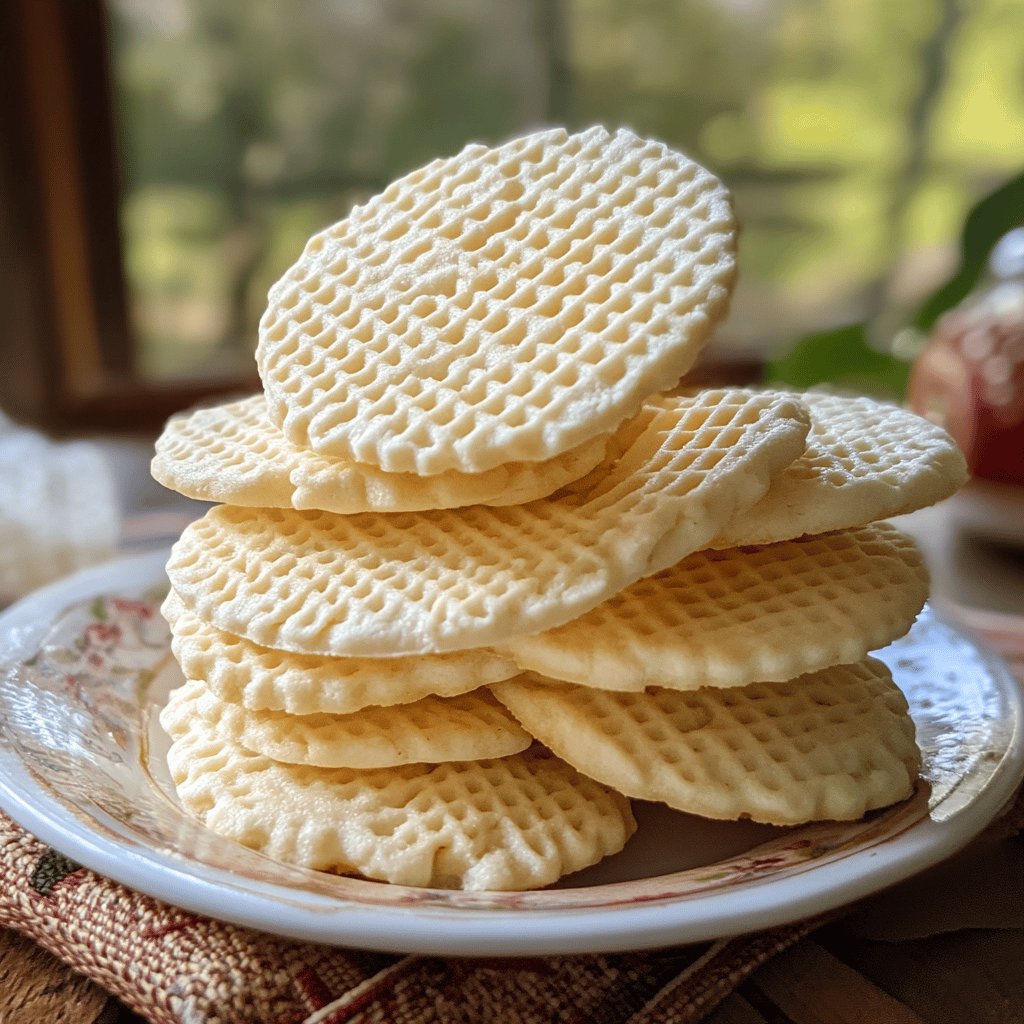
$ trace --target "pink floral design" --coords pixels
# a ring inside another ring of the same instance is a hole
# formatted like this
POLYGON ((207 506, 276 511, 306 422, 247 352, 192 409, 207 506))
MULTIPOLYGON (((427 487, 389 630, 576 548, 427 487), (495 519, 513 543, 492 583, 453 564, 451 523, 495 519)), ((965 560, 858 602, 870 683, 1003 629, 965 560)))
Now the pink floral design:
POLYGON ((145 620, 152 619, 155 615, 153 604, 144 601, 119 598, 114 597, 110 599, 111 606, 119 613, 132 616, 136 616, 145 620))

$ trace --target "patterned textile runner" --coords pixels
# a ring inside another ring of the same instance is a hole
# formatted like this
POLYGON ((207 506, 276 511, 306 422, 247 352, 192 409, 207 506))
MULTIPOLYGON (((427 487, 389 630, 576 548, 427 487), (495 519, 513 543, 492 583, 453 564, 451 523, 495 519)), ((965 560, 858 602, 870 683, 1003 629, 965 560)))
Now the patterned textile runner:
POLYGON ((623 1024, 699 1021, 756 968, 823 923, 823 918, 712 944, 641 953, 482 960, 410 956, 404 958, 287 941, 181 911, 83 869, 0 815, 0 925, 18 930, 121 999, 128 1006, 155 1024, 413 1024, 429 1021, 489 1022, 623 1024))

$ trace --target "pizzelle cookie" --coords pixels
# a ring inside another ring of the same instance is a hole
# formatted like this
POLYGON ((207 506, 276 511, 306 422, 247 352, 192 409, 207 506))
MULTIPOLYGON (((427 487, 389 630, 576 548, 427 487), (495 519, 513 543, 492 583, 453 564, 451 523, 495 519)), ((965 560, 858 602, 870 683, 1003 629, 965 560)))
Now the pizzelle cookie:
POLYGON ((164 712, 166 729, 177 732, 188 730, 192 717, 210 725, 222 738, 280 762, 305 765, 370 769, 417 763, 438 763, 498 758, 524 751, 533 740, 510 714, 486 689, 452 698, 426 697, 414 703, 386 708, 372 707, 347 715, 318 714, 297 716, 281 712, 252 711, 221 701, 200 681, 191 681, 172 692, 164 712))
POLYGON ((715 324, 725 313, 735 272, 735 224, 727 190, 710 172, 659 143, 597 127, 573 136, 558 128, 517 139, 495 149, 473 144, 454 157, 435 161, 398 181, 339 223, 312 237, 295 266, 273 287, 260 326, 257 359, 272 420, 294 445, 401 474, 481 473, 508 462, 547 461, 615 428, 638 411, 648 395, 670 388, 692 366, 715 324))
POLYGON ((173 652, 186 678, 201 679, 220 700, 254 711, 284 711, 296 716, 324 713, 345 715, 369 707, 411 703, 430 695, 450 697, 470 692, 482 685, 514 676, 520 672, 513 660, 487 649, 403 658, 324 658, 272 650, 207 625, 186 609, 172 589, 161 610, 171 627, 173 652))
POLYGON ((174 722, 168 761, 178 796, 185 810, 220 835, 285 862, 319 870, 361 874, 367 878, 407 885, 470 890, 521 890, 544 886, 620 850, 636 827, 627 801, 538 748, 500 759, 367 770, 286 765, 224 740, 205 722, 193 720, 180 727, 174 722))
POLYGON ((307 654, 371 657, 425 654, 485 646, 513 635, 551 629, 586 611, 644 575, 654 573, 705 545, 728 520, 763 496, 773 476, 802 452, 807 428, 806 413, 794 397, 725 390, 649 404, 631 446, 587 493, 572 491, 518 507, 343 516, 286 510, 216 507, 185 530, 168 563, 170 582, 186 607, 203 621, 267 647, 307 654))
POLYGON ((756 506, 730 522, 710 546, 718 548, 767 543, 863 525, 870 522, 915 511, 952 495, 967 480, 967 464, 955 441, 944 429, 909 411, 864 397, 847 397, 815 392, 800 392, 800 398, 810 409, 812 422, 806 452, 773 482, 768 494, 756 506))
POLYGON ((584 774, 634 798, 663 802, 676 809, 710 818, 730 820, 744 818, 786 826, 821 819, 851 820, 910 795, 920 760, 906 701, 883 664, 868 658, 856 665, 836 666, 783 683, 757 683, 746 687, 682 692, 656 688, 641 694, 613 693, 526 676, 494 685, 491 689, 533 735, 584 774))
POLYGON ((500 505, 519 504, 543 497, 591 471, 603 458, 606 440, 598 437, 545 462, 504 464, 482 473, 470 474, 450 471, 426 478, 407 473, 389 473, 374 467, 328 457, 295 447, 270 423, 263 395, 255 396, 171 418, 157 442, 151 471, 157 482, 195 499, 245 506, 315 509, 347 514, 369 511, 387 512, 460 507, 473 504, 500 505))
POLYGON ((906 633, 927 599, 928 575, 913 541, 888 524, 879 523, 859 529, 763 546, 698 552, 656 575, 640 580, 587 613, 553 630, 508 641, 502 649, 522 667, 555 679, 616 691, 639 691, 650 685, 684 690, 740 686, 759 681, 783 681, 833 665, 855 662, 906 633))

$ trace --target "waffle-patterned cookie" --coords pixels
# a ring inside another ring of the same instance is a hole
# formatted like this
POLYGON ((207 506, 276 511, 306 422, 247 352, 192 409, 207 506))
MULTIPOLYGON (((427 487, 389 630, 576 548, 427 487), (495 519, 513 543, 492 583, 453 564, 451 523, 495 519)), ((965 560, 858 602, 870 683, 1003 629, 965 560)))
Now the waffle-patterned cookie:
POLYGON ((151 470, 155 479, 169 488, 196 499, 246 506, 326 510, 343 514, 371 511, 387 512, 460 507, 473 504, 502 505, 521 504, 547 495, 592 470, 603 457, 607 439, 597 438, 545 462, 504 464, 486 472, 471 474, 450 471, 425 478, 408 473, 390 473, 348 460, 326 457, 291 445, 269 420, 262 394, 223 405, 200 409, 171 419, 158 440, 151 470))
POLYGON ((920 760, 906 701, 883 664, 868 658, 859 664, 833 667, 783 683, 757 683, 746 687, 682 692, 656 688, 641 694, 613 693, 526 676, 494 685, 493 691, 532 734, 578 770, 628 796, 665 803, 679 810, 715 819, 746 819, 783 825, 822 819, 851 820, 910 795, 920 760))
POLYGON ((187 528, 173 550, 167 572, 182 602, 203 621, 264 646, 308 654, 369 657, 423 654, 487 646, 512 635, 550 629, 585 612, 629 584, 703 547, 731 517, 763 496, 773 475, 802 452, 807 425, 805 412, 793 397, 710 390, 694 397, 669 399, 647 407, 634 443, 585 494, 573 491, 520 506, 380 515, 341 516, 286 510, 217 507, 187 528))
POLYGON ((831 665, 855 662, 907 632, 929 592, 927 572, 912 540, 885 523, 765 546, 698 552, 656 575, 638 581, 589 612, 553 630, 508 641, 502 649, 522 667, 551 678, 617 691, 637 691, 653 685, 678 689, 742 686, 759 681, 784 681, 831 665))
POLYGON ((166 723, 174 739, 167 758, 179 798, 185 810, 220 835, 290 864, 407 885, 470 890, 522 890, 541 887, 620 850, 636 827, 627 801, 538 748, 500 759, 360 771, 283 764, 226 741, 201 720, 166 723))
POLYGON ((799 396, 811 411, 812 425, 806 452, 772 483, 770 491, 759 504, 731 521, 710 546, 718 548, 765 543, 858 526, 925 507, 952 495, 967 479, 966 462, 955 441, 940 427, 911 412, 864 397, 849 397, 804 391, 799 396))
POLYGON ((272 418, 293 444, 396 473, 484 472, 507 462, 545 461, 619 427, 650 395, 672 386, 693 363, 716 321, 724 315, 735 271, 733 214, 726 190, 711 173, 659 143, 596 127, 573 136, 558 128, 515 140, 493 150, 476 144, 403 177, 339 223, 312 237, 295 266, 272 288, 260 327, 257 359, 272 418))
POLYGON ((437 763, 497 758, 524 751, 532 740, 508 711, 485 690, 452 698, 426 697, 414 703, 385 708, 371 707, 346 715, 319 714, 296 716, 282 712, 252 711, 219 700, 201 681, 192 680, 171 693, 168 706, 185 721, 196 717, 212 727, 222 738, 278 761, 304 765, 369 769, 416 763, 437 763))
POLYGON ((487 649, 400 658, 334 658, 294 654, 266 648, 203 623, 185 608, 172 589, 161 610, 171 626, 173 652, 186 678, 202 679, 219 699, 255 711, 284 711, 294 715, 349 714, 367 707, 413 703, 429 695, 453 697, 519 673, 514 661, 487 649))

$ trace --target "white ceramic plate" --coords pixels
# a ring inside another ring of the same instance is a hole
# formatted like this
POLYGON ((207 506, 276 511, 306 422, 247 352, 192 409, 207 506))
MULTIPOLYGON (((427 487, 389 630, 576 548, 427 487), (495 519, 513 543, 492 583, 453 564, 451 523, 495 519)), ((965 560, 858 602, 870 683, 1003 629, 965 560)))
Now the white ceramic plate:
POLYGON ((12 818, 63 853, 111 878, 189 910, 291 937, 379 950, 452 955, 510 955, 638 949, 715 938, 792 921, 870 894, 944 858, 970 840, 999 812, 1024 774, 1024 701, 1006 668, 926 611, 909 636, 881 653, 910 700, 925 758, 924 777, 913 798, 854 823, 823 823, 792 829, 702 820, 646 804, 636 807, 641 828, 622 853, 547 890, 521 893, 465 893, 411 888, 333 876, 279 864, 211 834, 181 813, 162 761, 167 742, 155 722, 155 711, 180 676, 169 654, 167 630, 156 610, 165 587, 164 552, 104 565, 42 590, 0 615, 0 710, 4 739, 0 746, 0 804, 12 818))

